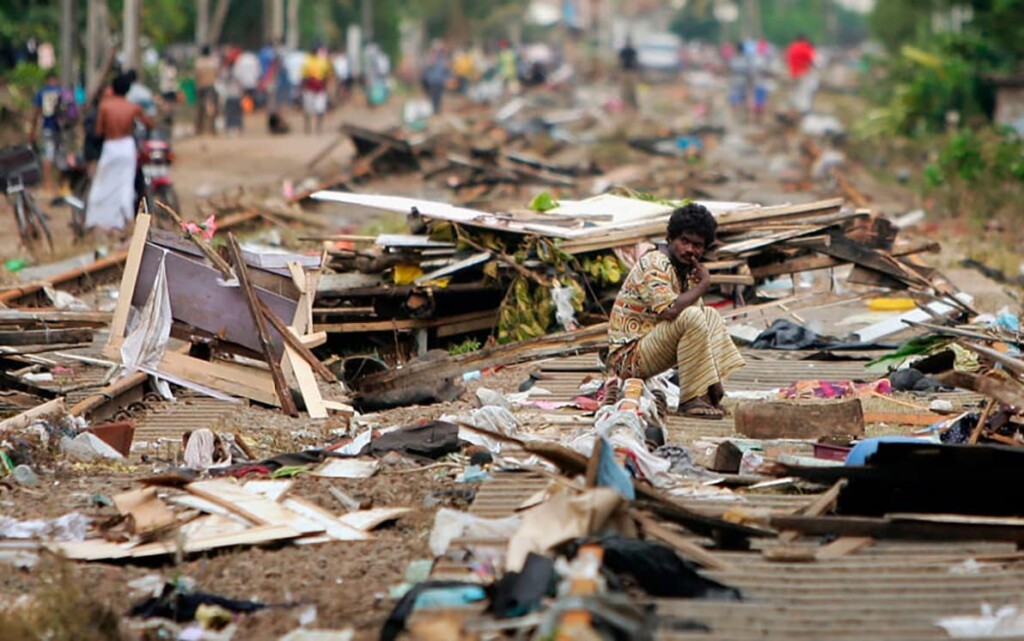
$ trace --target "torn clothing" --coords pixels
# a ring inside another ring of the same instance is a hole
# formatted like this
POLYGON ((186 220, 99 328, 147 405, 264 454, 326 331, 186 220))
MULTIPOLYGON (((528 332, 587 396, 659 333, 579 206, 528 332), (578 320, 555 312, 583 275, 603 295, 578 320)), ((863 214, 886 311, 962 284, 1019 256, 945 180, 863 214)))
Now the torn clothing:
POLYGON ((745 362, 724 327, 724 323, 717 311, 710 307, 692 306, 683 310, 675 320, 661 322, 643 337, 612 352, 608 359, 608 367, 620 377, 649 378, 676 366, 679 374, 680 400, 685 401, 706 394, 709 387, 724 380, 734 372, 744 366, 745 362))

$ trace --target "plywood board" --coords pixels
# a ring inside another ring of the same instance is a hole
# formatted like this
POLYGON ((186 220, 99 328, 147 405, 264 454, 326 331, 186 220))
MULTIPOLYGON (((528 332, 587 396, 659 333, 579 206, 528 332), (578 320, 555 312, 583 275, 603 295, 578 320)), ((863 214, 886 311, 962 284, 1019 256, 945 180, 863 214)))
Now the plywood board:
POLYGON ((329 478, 369 478, 377 472, 380 464, 377 459, 337 458, 330 458, 311 472, 315 476, 329 478))
POLYGON ((256 493, 248 491, 242 486, 227 480, 210 480, 191 483, 184 487, 186 491, 211 501, 260 524, 271 525, 283 525, 293 528, 297 533, 306 534, 323 531, 323 527, 287 509, 280 504, 256 493))
POLYGON ((252 492, 268 498, 273 501, 278 502, 289 492, 294 485, 294 481, 290 479, 259 479, 246 481, 243 486, 246 491, 252 492))
POLYGON ((270 375, 266 371, 221 361, 214 362, 201 360, 182 353, 166 351, 161 361, 158 370, 234 396, 238 396, 276 407, 279 403, 270 375))
POLYGON ((394 520, 412 512, 412 508, 376 508, 365 510, 361 510, 344 514, 338 517, 338 520, 347 525, 363 531, 370 531, 382 524, 388 521, 394 520))
MULTIPOLYGON (((94 539, 78 542, 48 544, 49 549, 70 559, 86 561, 111 560, 130 558, 142 558, 176 553, 178 548, 176 541, 164 541, 133 547, 129 544, 109 542, 103 539, 94 539)), ((186 553, 195 553, 225 547, 244 545, 255 545, 296 538, 298 534, 295 530, 286 526, 275 526, 257 526, 240 531, 187 541, 181 549, 186 553)))
MULTIPOLYGON (((194 259, 167 251, 165 264, 167 272, 168 293, 174 319, 223 338, 227 341, 259 352, 260 346, 256 330, 243 294, 239 287, 231 287, 221 284, 222 276, 218 270, 194 259)), ((148 242, 139 269, 138 284, 131 298, 132 305, 142 308, 150 291, 150 285, 154 281, 160 258, 166 250, 148 242)), ((290 319, 295 315, 296 301, 255 286, 256 295, 266 303, 279 318, 290 319)), ((283 353, 280 338, 274 335, 271 342, 278 357, 283 353)))
POLYGON ((316 524, 329 536, 335 540, 344 541, 350 541, 371 540, 372 536, 343 522, 326 510, 312 503, 297 498, 285 498, 282 504, 291 511, 316 524))

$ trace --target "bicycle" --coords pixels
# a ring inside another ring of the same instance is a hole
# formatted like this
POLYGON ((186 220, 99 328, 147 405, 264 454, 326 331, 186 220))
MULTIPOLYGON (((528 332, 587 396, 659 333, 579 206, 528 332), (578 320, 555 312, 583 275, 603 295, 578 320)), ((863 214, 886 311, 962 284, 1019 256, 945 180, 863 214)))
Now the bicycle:
POLYGON ((46 217, 36 204, 35 199, 27 188, 41 182, 41 171, 35 151, 31 145, 19 145, 0 150, 0 178, 5 186, 5 195, 14 213, 20 238, 24 246, 31 251, 34 245, 44 238, 51 254, 53 250, 53 240, 46 217))

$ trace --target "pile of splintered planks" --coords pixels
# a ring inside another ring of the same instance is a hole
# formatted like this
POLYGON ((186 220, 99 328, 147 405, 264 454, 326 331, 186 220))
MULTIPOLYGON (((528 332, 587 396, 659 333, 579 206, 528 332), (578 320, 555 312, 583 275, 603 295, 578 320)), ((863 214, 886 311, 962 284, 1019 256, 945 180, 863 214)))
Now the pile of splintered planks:
POLYGON ((280 408, 293 417, 299 413, 293 388, 310 418, 326 418, 330 409, 350 413, 348 406, 324 399, 317 379, 336 385, 335 377, 310 350, 325 341, 325 335, 311 332, 311 292, 317 276, 294 261, 276 269, 262 267, 258 256, 243 252, 234 236, 229 234, 230 263, 199 238, 182 239, 176 235, 149 229, 150 216, 142 213, 136 221, 104 356, 115 361, 130 360, 136 370, 214 397, 229 400, 245 399, 280 408), (158 324, 170 320, 170 336, 179 342, 154 347, 143 344, 155 354, 143 360, 124 351, 134 333, 159 333, 158 324), (138 320, 130 326, 130 315, 138 320), (165 318, 167 308, 172 318, 165 318))
MULTIPOLYGON (((421 348, 444 343, 446 338, 476 332, 494 331, 514 280, 525 277, 534 286, 547 286, 562 272, 585 282, 586 302, 578 317, 585 325, 603 321, 624 275, 640 253, 664 239, 672 205, 607 194, 581 201, 563 201, 550 211, 485 212, 439 202, 392 196, 326 191, 313 195, 318 200, 406 214, 410 233, 373 236, 335 235, 305 237, 323 242, 328 258, 316 292, 313 314, 314 329, 332 334, 414 333, 421 348), (618 281, 590 268, 597 262, 615 262, 618 281)), ((706 257, 715 293, 724 299, 741 300, 745 289, 775 277, 851 264, 850 281, 873 286, 929 292, 943 287, 936 274, 919 260, 918 253, 937 251, 937 243, 897 240, 897 229, 885 219, 843 206, 841 198, 803 204, 766 207, 743 203, 705 202, 719 221, 719 245, 706 257)), ((553 323, 546 330, 558 331, 553 323)))
POLYGON ((269 480, 254 480, 238 483, 231 479, 213 479, 191 482, 178 487, 159 487, 152 485, 115 495, 112 500, 122 519, 97 524, 93 537, 80 541, 48 544, 51 549, 70 559, 86 561, 147 558, 181 554, 185 556, 220 548, 290 542, 300 545, 332 541, 373 541, 371 531, 383 523, 399 518, 412 510, 403 507, 357 510, 335 514, 312 502, 289 494, 294 481, 285 479, 269 480))

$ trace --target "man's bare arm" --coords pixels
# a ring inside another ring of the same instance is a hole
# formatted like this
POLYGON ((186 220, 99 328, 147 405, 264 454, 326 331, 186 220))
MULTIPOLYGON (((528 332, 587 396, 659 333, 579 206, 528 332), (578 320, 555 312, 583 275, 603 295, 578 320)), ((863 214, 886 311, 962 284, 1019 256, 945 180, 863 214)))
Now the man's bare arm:
POLYGON ((673 303, 659 314, 660 320, 670 321, 675 320, 683 310, 692 305, 702 296, 706 293, 710 285, 710 274, 706 267, 702 264, 698 263, 694 269, 694 275, 698 277, 698 282, 692 287, 678 295, 673 303))

